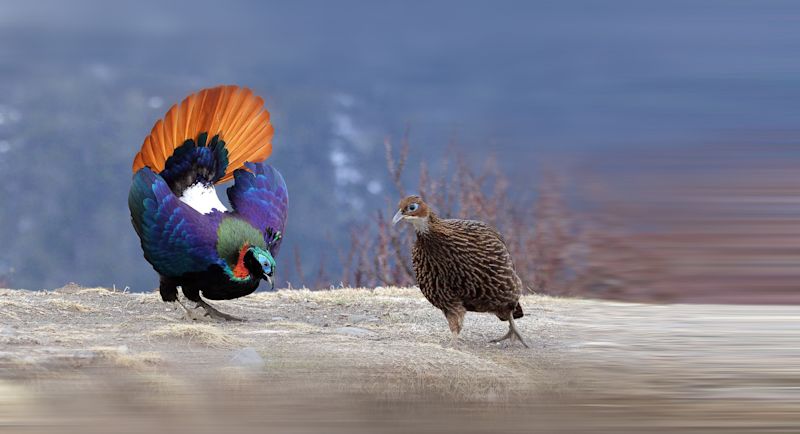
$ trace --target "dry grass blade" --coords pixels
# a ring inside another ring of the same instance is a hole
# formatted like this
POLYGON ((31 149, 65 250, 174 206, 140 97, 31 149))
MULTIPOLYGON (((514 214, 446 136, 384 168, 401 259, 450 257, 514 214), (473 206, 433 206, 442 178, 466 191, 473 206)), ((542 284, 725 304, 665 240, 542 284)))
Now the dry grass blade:
POLYGON ((234 347, 241 342, 236 338, 227 334, 219 328, 210 325, 200 324, 171 324, 159 328, 150 332, 148 336, 158 339, 176 339, 185 341, 188 344, 194 344, 218 348, 234 347))

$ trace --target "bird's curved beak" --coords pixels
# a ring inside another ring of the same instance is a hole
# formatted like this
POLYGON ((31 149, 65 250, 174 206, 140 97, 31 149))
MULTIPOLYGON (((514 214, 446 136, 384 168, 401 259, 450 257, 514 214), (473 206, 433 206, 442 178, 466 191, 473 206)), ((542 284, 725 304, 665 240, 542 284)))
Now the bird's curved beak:
POLYGON ((269 282, 271 289, 271 291, 274 290, 274 281, 271 275, 269 275, 265 274, 264 278, 269 282))
POLYGON ((392 222, 393 226, 397 224, 399 222, 404 218, 404 215, 402 214, 402 210, 398 210, 396 214, 394 216, 392 220, 392 222))
POLYGON ((274 271, 274 267, 272 263, 266 262, 268 263, 262 263, 262 267, 263 275, 264 279, 268 281, 269 282, 271 286, 271 290, 274 290, 274 283, 273 279, 274 271))

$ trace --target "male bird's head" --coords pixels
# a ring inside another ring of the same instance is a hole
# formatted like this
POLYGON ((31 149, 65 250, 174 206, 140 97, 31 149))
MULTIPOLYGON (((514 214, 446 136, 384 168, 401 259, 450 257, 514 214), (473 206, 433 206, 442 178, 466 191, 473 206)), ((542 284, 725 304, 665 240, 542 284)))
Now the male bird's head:
POLYGON ((427 232, 429 219, 431 215, 430 207, 425 203, 420 196, 412 195, 401 200, 398 205, 398 210, 394 216, 392 222, 395 225, 403 220, 407 221, 413 224, 417 232, 427 232))
POLYGON ((252 276, 263 278, 269 282, 273 290, 274 288, 273 276, 276 266, 276 262, 269 251, 260 247, 252 246, 248 248, 248 249, 244 257, 244 264, 252 276))

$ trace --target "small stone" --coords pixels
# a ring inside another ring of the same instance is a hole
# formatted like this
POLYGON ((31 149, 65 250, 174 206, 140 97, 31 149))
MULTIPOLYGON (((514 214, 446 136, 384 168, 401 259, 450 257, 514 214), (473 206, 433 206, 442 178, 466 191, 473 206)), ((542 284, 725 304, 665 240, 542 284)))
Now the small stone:
POLYGON ((271 316, 271 321, 282 321, 286 320, 286 318, 281 316, 273 316, 272 318, 271 316))
POLYGON ((353 314, 349 316, 349 320, 354 324, 356 324, 364 322, 378 322, 379 320, 378 318, 370 315, 357 314, 353 314))
POLYGON ((235 366, 245 367, 254 369, 263 368, 265 365, 265 361, 254 347, 248 347, 233 351, 230 359, 230 363, 235 366))

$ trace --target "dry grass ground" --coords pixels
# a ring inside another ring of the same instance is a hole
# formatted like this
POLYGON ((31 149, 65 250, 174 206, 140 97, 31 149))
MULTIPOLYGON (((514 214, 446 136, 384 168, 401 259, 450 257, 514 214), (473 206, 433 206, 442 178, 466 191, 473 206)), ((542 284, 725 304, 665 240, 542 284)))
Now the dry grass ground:
POLYGON ((522 301, 527 315, 517 323, 532 345, 528 350, 516 343, 488 344, 490 339, 504 334, 507 326, 488 314, 468 314, 460 348, 450 348, 445 318, 414 289, 380 288, 374 290, 284 291, 257 294, 217 305, 224 311, 250 319, 243 324, 185 320, 181 309, 161 301, 157 294, 132 294, 71 286, 52 292, 0 290, 0 432, 142 432, 148 430, 207 432, 581 432, 797 432, 800 425, 800 312, 799 306, 646 305, 528 296, 522 301))

